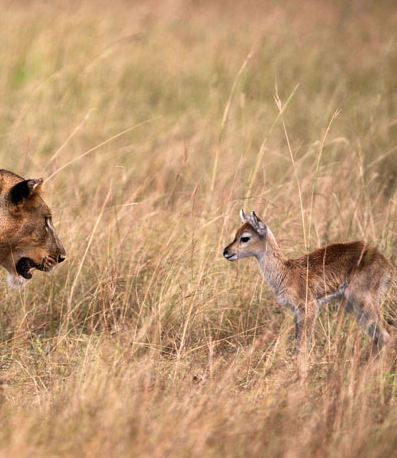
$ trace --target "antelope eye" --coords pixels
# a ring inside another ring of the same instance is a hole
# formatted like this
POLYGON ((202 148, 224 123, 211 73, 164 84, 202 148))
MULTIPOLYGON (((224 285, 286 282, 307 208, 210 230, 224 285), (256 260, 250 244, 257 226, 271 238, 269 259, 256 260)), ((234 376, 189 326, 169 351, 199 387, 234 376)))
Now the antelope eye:
POLYGON ((241 237, 240 240, 242 243, 247 243, 250 239, 250 237, 244 236, 246 237, 241 237))

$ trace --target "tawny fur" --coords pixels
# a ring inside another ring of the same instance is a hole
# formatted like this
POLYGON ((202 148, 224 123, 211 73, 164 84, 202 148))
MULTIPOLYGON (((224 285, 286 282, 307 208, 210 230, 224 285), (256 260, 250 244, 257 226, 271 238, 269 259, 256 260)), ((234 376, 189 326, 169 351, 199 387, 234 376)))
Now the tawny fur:
POLYGON ((7 270, 10 284, 15 287, 23 284, 35 268, 44 271, 50 271, 58 262, 65 260, 65 251, 52 225, 50 210, 40 195, 42 179, 26 180, 15 174, 6 170, 0 170, 0 265, 7 270), (17 264, 22 259, 26 260, 25 267, 25 277, 18 271, 17 264))
POLYGON ((225 258, 232 261, 253 255, 257 260, 263 277, 272 290, 278 303, 292 311, 295 319, 295 336, 297 348, 301 350, 303 346, 311 342, 315 321, 321 306, 335 300, 341 300, 346 311, 354 315, 357 322, 368 334, 378 350, 389 340, 389 335, 382 323, 381 303, 383 295, 389 286, 394 268, 390 262, 375 248, 361 241, 331 244, 296 259, 287 259, 281 252, 271 231, 253 212, 247 216, 241 210, 242 227, 238 230, 232 243, 225 248, 224 253, 225 258))

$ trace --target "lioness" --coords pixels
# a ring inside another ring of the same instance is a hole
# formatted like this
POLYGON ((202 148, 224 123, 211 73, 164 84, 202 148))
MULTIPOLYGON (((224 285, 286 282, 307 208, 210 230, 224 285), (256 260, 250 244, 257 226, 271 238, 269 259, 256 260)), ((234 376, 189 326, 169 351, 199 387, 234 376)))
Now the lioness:
POLYGON ((20 286, 32 277, 32 270, 36 269, 46 272, 50 271, 56 264, 64 261, 66 256, 65 250, 55 232, 52 222, 50 210, 40 195, 40 191, 43 179, 31 179, 25 180, 19 176, 7 170, 0 170, 0 264, 8 271, 8 283, 12 286, 20 286))

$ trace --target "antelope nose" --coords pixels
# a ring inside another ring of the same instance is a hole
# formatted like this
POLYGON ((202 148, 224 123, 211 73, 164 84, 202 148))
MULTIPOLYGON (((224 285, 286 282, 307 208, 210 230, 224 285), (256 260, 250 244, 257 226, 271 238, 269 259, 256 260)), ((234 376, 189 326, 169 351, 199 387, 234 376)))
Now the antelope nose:
POLYGON ((57 263, 61 263, 66 259, 66 255, 64 254, 60 254, 62 255, 59 255, 57 261, 59 262, 57 263))
POLYGON ((228 249, 226 247, 223 251, 223 256, 226 257, 227 257, 228 253, 228 249))

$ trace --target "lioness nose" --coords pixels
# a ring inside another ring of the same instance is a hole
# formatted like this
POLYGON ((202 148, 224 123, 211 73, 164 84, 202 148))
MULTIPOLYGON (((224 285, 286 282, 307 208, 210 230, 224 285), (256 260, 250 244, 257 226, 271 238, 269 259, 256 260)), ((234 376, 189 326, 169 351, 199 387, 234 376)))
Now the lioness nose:
POLYGON ((228 249, 226 247, 223 252, 223 256, 226 257, 228 253, 228 249))
POLYGON ((60 254, 62 255, 59 255, 57 260, 59 264, 60 263, 62 262, 66 259, 66 255, 60 254))

